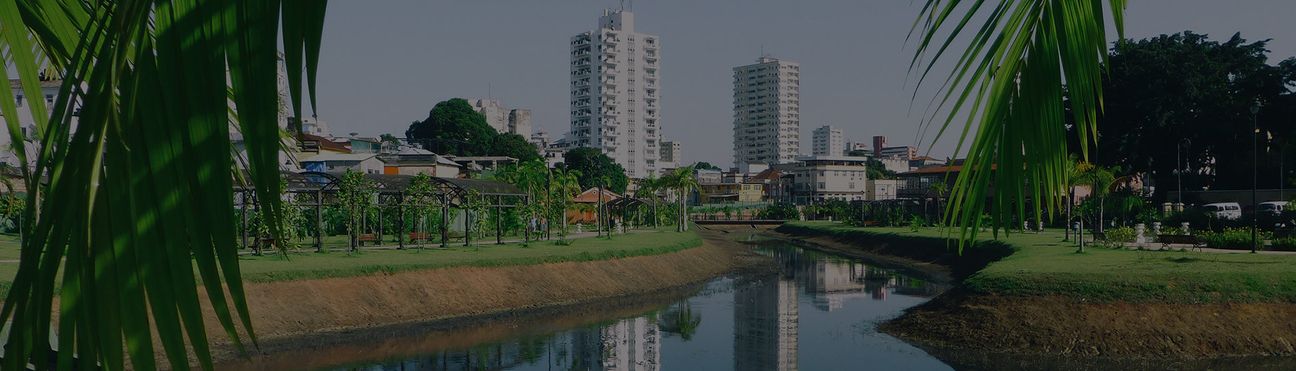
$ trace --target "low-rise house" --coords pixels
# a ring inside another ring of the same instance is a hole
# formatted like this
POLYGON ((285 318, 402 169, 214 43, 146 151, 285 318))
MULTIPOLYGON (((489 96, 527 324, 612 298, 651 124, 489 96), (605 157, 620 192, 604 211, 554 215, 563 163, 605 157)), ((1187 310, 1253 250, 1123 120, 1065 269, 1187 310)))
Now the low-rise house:
POLYGON ((789 195, 790 188, 788 183, 783 182, 784 173, 774 168, 768 168, 759 173, 748 178, 746 183, 761 185, 762 194, 761 201, 783 202, 788 202, 787 198, 789 195))
POLYGON ((897 176, 901 182, 896 197, 907 199, 918 199, 934 197, 943 197, 949 195, 932 195, 932 184, 944 183, 946 192, 952 188, 962 168, 962 161, 956 161, 949 165, 929 166, 898 174, 897 176))
POLYGON ((518 163, 518 159, 506 156, 448 156, 446 157, 462 166, 467 170, 493 170, 503 165, 518 163))
POLYGON ((900 180, 892 179, 873 179, 868 181, 868 185, 866 192, 865 200, 872 201, 893 200, 898 198, 898 190, 900 186, 900 180))
POLYGON ((722 183, 722 174, 720 170, 698 169, 695 172, 695 178, 698 184, 717 184, 722 183))
POLYGON ((299 137, 298 144, 299 150, 298 157, 303 160, 317 155, 329 153, 338 154, 350 154, 351 150, 347 144, 336 142, 324 137, 306 133, 302 133, 299 137))
POLYGON ((868 157, 846 156, 809 156, 798 158, 797 162, 784 167, 784 170, 793 176, 793 201, 798 204, 814 203, 831 200, 850 201, 864 201, 867 197, 868 180, 866 175, 868 157))
MULTIPOLYGON (((565 211, 568 224, 595 224, 598 220, 598 207, 600 203, 600 189, 596 187, 588 189, 574 197, 571 202, 576 206, 565 211)), ((622 196, 605 188, 601 192, 602 197, 601 204, 606 206, 609 202, 622 198, 622 196)))
POLYGON ((752 203, 762 201, 763 195, 763 188, 761 184, 749 183, 714 183, 712 184, 700 184, 698 188, 699 198, 702 203, 752 203))
POLYGON ((383 174, 415 175, 424 174, 435 177, 448 178, 455 178, 460 177, 462 166, 457 163, 439 155, 428 153, 412 153, 404 154, 379 155, 379 159, 383 162, 383 174))
POLYGON ((301 160, 302 168, 307 171, 330 172, 342 172, 348 170, 356 171, 367 174, 383 174, 384 164, 378 157, 376 153, 355 154, 345 153, 324 153, 309 158, 301 160))

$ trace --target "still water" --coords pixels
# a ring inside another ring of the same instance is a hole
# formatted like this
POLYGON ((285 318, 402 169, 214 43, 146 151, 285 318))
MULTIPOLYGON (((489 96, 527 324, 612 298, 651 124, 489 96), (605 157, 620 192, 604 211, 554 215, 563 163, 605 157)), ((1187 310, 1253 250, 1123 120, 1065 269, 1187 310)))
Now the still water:
POLYGON ((859 261, 783 245, 758 245, 758 252, 773 257, 779 266, 776 274, 719 278, 700 287, 693 295, 655 304, 655 309, 636 315, 596 319, 595 323, 538 334, 521 331, 512 339, 446 349, 420 349, 421 355, 382 360, 370 360, 326 369, 337 370, 679 370, 817 370, 870 369, 942 370, 951 368, 920 349, 875 330, 877 324, 937 295, 944 287, 859 261))

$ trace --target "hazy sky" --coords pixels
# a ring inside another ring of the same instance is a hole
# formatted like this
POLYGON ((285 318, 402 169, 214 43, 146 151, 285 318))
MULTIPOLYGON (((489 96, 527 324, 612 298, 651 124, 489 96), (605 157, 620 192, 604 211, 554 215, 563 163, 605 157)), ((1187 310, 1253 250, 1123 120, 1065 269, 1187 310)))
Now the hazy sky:
MULTIPOLYGON (((682 142, 684 162, 732 163, 732 67, 752 63, 762 52, 801 63, 801 98, 802 152, 809 153, 810 130, 829 123, 843 129, 848 139, 868 140, 872 135, 886 135, 892 145, 914 144, 922 111, 908 109, 913 88, 905 76, 913 48, 903 43, 923 0, 892 0, 643 0, 633 3, 638 31, 658 35, 662 44, 661 88, 663 139, 682 142)), ((569 127, 569 36, 592 29, 603 8, 618 7, 621 2, 601 0, 465 0, 443 1, 409 0, 360 1, 331 1, 326 24, 319 76, 320 119, 328 122, 336 135, 396 133, 400 137, 412 121, 424 119, 434 103, 453 97, 485 97, 488 93, 513 107, 533 109, 533 125, 557 138, 569 127)), ((1127 37, 1141 38, 1191 29, 1222 41, 1238 31, 1249 40, 1270 38, 1271 61, 1296 55, 1296 0, 1131 0, 1127 15, 1127 37)), ((955 138, 948 136, 930 150, 935 157, 950 156, 955 138)), ((927 152, 926 140, 919 148, 927 152)))

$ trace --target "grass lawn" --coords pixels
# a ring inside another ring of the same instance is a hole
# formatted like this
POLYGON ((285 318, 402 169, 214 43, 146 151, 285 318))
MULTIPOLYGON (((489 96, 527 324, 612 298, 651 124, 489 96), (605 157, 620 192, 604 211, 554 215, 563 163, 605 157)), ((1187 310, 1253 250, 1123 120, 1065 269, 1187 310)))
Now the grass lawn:
MULTIPOLYGON (((976 291, 1009 295, 1056 295, 1103 301, 1198 302, 1256 302, 1269 301, 1296 302, 1296 256, 1244 253, 1214 253, 1171 251, 1140 251, 1109 248, 1086 244, 1086 253, 1077 253, 1074 242, 1062 242, 1063 231, 1049 230, 1042 233, 1016 233, 1006 236, 1001 234, 999 240, 1015 249, 1013 254, 990 264, 964 281, 966 287, 976 291)), ((854 232, 877 233, 918 238, 944 238, 943 230, 936 228, 923 228, 916 232, 909 228, 851 227, 829 222, 793 223, 831 233, 854 232)), ((983 239, 991 239, 988 233, 981 233, 983 239)))
POLYGON ((550 241, 533 242, 525 248, 521 244, 483 245, 467 247, 452 245, 445 249, 430 246, 424 249, 388 250, 365 250, 352 254, 341 252, 315 253, 309 248, 289 254, 287 258, 277 254, 261 256, 244 256, 240 258, 242 274, 245 280, 257 282, 352 276, 458 266, 500 266, 572 261, 586 261, 667 253, 698 246, 702 241, 694 232, 679 233, 664 229, 614 236, 611 240, 599 238, 584 238, 571 240, 571 245, 562 246, 550 241))
MULTIPOLYGON (((602 238, 583 238, 570 240, 571 245, 561 246, 552 241, 533 242, 527 248, 517 244, 471 246, 453 245, 445 249, 428 245, 425 249, 389 250, 362 250, 357 253, 336 252, 314 253, 313 248, 303 247, 300 252, 292 252, 287 257, 277 254, 258 256, 245 255, 240 257, 241 274, 246 281, 261 282, 351 276, 459 266, 501 266, 573 261, 587 261, 667 253, 699 246, 702 240, 693 232, 675 233, 671 227, 655 231, 643 231, 626 235, 616 235, 610 240, 602 238)), ((16 262, 2 262, 0 266, 0 295, 6 294, 18 267, 16 262)), ((0 260, 17 259, 19 249, 16 239, 0 239, 0 260)), ((345 237, 338 237, 338 248, 345 246, 345 237)), ((395 246, 393 242, 384 246, 395 246)), ((332 245, 326 239, 326 246, 332 245)))

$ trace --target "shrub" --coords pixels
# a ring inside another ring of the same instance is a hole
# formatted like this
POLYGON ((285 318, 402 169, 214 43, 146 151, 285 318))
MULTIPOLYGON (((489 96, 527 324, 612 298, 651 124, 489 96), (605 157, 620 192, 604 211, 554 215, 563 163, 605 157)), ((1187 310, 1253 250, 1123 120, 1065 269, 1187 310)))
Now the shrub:
POLYGON ((774 220, 795 220, 799 219, 799 213, 794 205, 783 203, 771 204, 760 210, 758 214, 761 219, 774 220))
POLYGON ((1121 243, 1134 242, 1136 235, 1134 228, 1128 227, 1119 227, 1115 228, 1112 228, 1105 231, 1106 238, 1108 241, 1121 243))
MULTIPOLYGON (((1204 231, 1200 233, 1201 238, 1205 241, 1208 247, 1226 249, 1251 249, 1252 238, 1250 229, 1244 228, 1226 228, 1220 232, 1204 231)), ((1262 231, 1258 237, 1262 241, 1271 234, 1262 231)))
POLYGON ((1296 237, 1284 237, 1282 238, 1277 238, 1273 240, 1271 245, 1269 248, 1270 250, 1285 251, 1296 251, 1296 237))

